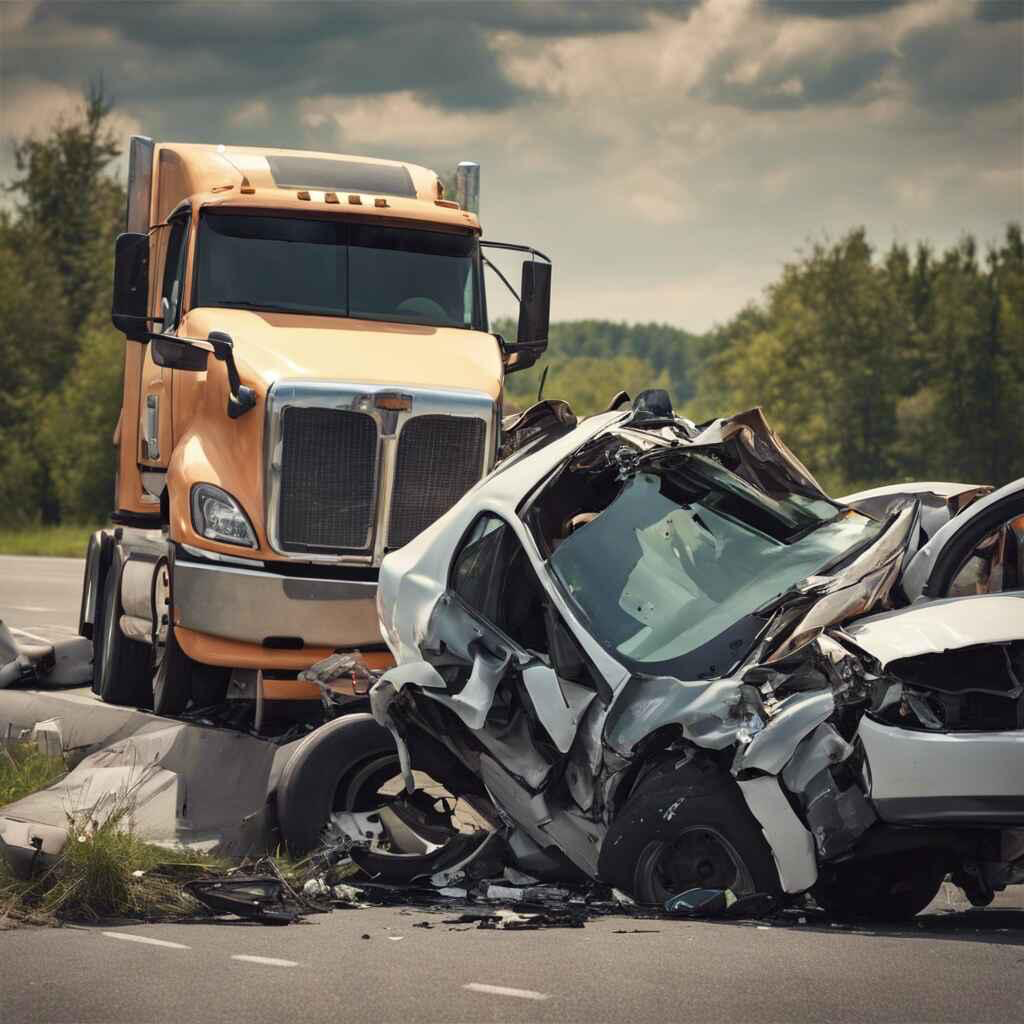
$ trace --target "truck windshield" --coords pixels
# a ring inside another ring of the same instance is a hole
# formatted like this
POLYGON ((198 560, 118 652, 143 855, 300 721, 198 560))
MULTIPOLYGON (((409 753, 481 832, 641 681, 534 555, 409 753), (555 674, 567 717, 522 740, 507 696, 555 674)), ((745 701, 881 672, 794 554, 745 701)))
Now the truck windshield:
POLYGON ((709 458, 679 452, 659 461, 630 479, 610 506, 559 544, 550 558, 549 566, 581 610, 594 635, 634 671, 696 679, 719 673, 743 655, 763 623, 754 612, 808 576, 879 533, 882 524, 828 502, 792 494, 773 499, 759 492, 709 458))
POLYGON ((323 219, 208 213, 200 218, 196 306, 241 308, 430 325, 472 328, 480 325, 478 242, 470 234, 380 226, 323 219))

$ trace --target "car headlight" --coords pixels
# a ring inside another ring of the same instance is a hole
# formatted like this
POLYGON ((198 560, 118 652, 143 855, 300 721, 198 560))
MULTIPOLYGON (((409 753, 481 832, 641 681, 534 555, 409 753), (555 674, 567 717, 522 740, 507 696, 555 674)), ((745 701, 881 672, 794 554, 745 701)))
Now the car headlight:
POLYGON ((253 528, 239 503, 227 492, 211 484, 198 484, 192 488, 191 503, 193 526, 197 533, 206 538, 226 543, 254 548, 258 546, 253 528))

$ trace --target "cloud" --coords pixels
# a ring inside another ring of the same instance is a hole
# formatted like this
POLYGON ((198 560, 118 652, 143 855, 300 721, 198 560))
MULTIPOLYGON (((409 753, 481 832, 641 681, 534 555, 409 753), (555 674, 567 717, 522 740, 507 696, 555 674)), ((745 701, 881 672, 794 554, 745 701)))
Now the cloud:
POLYGON ((806 17, 833 20, 877 16, 893 9, 906 5, 910 0, 762 0, 762 6, 765 10, 778 16, 791 17, 806 17))
POLYGON ((729 316, 761 289, 806 240, 834 237, 862 223, 878 246, 925 237, 943 246, 968 231, 987 241, 1022 212, 1020 141, 1022 131, 1020 22, 1006 20, 1008 11, 951 0, 857 5, 721 0, 681 5, 606 3, 289 3, 192 4, 0 4, 4 119, 8 134, 43 125, 101 69, 120 115, 155 138, 298 147, 406 159, 447 172, 461 159, 478 159, 483 167, 482 216, 489 237, 531 243, 555 258, 555 315, 667 320, 698 331, 729 316))

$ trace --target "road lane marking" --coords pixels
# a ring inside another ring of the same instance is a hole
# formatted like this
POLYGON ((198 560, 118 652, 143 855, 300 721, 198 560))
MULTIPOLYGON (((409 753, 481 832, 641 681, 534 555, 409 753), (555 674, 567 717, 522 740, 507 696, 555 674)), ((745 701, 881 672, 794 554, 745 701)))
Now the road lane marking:
MULTIPOLYGON (((32 633, 24 629, 12 626, 10 627, 11 632, 30 639, 43 643, 48 644, 52 643, 52 641, 44 637, 32 633)), ((49 628, 47 627, 34 627, 37 628, 49 628)))
POLYGON ((537 1001, 547 1000, 551 996, 536 991, 478 983, 469 983, 461 986, 465 989, 486 994, 498 995, 522 998, 537 1001))
POLYGON ((191 947, 179 943, 126 933, 108 932, 102 932, 103 935, 110 938, 167 948, 180 949, 190 949, 191 947))
POLYGON ((276 958, 247 955, 232 955, 231 959, 239 961, 271 966, 288 967, 299 966, 298 962, 276 958))

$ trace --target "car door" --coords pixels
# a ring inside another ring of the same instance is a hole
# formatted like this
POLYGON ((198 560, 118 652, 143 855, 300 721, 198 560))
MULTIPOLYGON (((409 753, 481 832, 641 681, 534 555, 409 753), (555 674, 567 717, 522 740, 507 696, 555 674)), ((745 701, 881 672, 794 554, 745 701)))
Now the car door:
POLYGON ((962 596, 971 594, 1012 592, 1024 589, 1024 477, 1006 485, 974 503, 943 526, 912 559, 903 576, 903 589, 911 601, 962 596))
POLYGON ((471 524, 452 562, 448 589, 434 615, 430 630, 435 647, 464 664, 447 670, 448 690, 443 694, 433 690, 428 696, 447 704, 498 760, 535 789, 540 789, 553 766, 570 750, 583 715, 597 695, 588 663, 553 607, 523 547, 511 526, 495 513, 484 513, 471 524))

